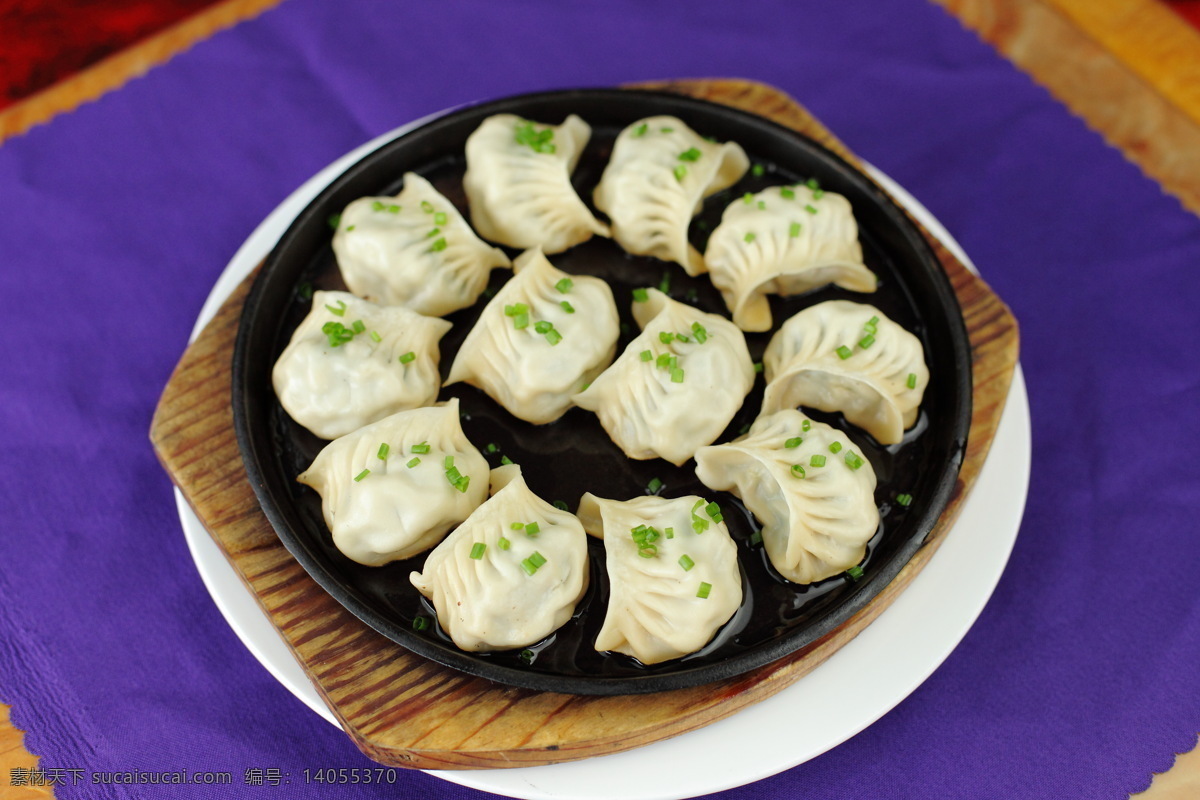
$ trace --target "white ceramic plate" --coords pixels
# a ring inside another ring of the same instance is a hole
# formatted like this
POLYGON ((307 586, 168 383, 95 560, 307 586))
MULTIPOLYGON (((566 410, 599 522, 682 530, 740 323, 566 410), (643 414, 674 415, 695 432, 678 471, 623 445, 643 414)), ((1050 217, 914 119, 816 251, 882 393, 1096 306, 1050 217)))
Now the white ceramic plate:
MULTIPOLYGON (((1031 452, 1030 417, 1023 376, 1018 367, 991 452, 957 523, 931 561, 900 596, 874 623, 803 679, 768 700, 700 730, 625 753, 554 766, 474 771, 434 771, 429 774, 466 786, 528 800, 662 800, 692 797, 746 784, 794 767, 844 742, 882 716, 915 690, 946 658, 976 620, 999 580, 1017 535, 1027 493, 1031 452), (796 726, 791 721, 801 716, 824 724, 796 726), (663 764, 687 764, 687 769, 661 770, 663 764), (763 732, 787 730, 787 736, 764 736, 763 732)), ((176 499, 184 533, 200 575, 222 614, 251 653, 295 696, 332 724, 337 722, 270 621, 176 489, 176 499)), ((227 265, 203 307, 192 334, 193 340, 236 286, 264 258, 299 212, 331 181, 364 155, 439 113, 384 134, 340 158, 297 189, 259 225, 227 265)), ((885 175, 868 165, 866 170, 970 268, 975 269, 959 245, 922 205, 885 175)))

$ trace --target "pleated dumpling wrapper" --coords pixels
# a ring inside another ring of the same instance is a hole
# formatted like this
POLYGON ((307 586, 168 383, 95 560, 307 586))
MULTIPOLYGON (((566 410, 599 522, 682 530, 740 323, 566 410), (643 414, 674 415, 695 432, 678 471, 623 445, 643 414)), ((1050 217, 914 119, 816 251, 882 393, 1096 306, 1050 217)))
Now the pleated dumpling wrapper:
POLYGON ((611 439, 632 459, 661 458, 680 466, 700 447, 714 442, 736 414, 754 383, 754 367, 742 332, 727 319, 674 300, 655 289, 647 289, 644 300, 633 302, 633 314, 642 331, 588 388, 573 398, 576 405, 596 413, 611 439))
POLYGON ((702 207, 703 199, 736 183, 749 168, 749 160, 741 146, 734 142, 719 144, 705 139, 676 117, 656 116, 637 121, 623 130, 617 137, 610 160, 594 193, 595 206, 611 218, 613 238, 628 252, 678 263, 692 276, 705 272, 704 258, 688 241, 688 229, 692 218, 702 207))
POLYGON ((382 304, 404 306, 429 316, 442 316, 473 304, 486 287, 491 269, 511 264, 505 252, 478 239, 454 205, 425 179, 414 173, 405 173, 402 191, 394 197, 365 197, 353 201, 343 210, 332 243, 338 266, 349 290, 357 295, 382 304))
POLYGON ((714 504, 694 495, 672 499, 650 496, 624 501, 601 499, 589 493, 582 497, 578 513, 588 533, 604 540, 611 596, 604 622, 595 644, 595 650, 621 652, 649 665, 689 655, 703 648, 742 605, 743 592, 736 547, 714 504))
POLYGON ((865 555, 866 545, 878 528, 879 514, 874 499, 876 476, 870 463, 844 434, 825 424, 807 419, 800 412, 790 409, 759 417, 746 435, 726 444, 701 448, 696 455, 698 478, 711 489, 730 492, 739 497, 762 524, 762 539, 771 563, 785 579, 805 585, 836 575, 858 564, 865 555))
POLYGON ((721 292, 736 324, 745 331, 769 331, 773 319, 766 296, 772 294, 790 297, 831 283, 854 292, 875 292, 877 284, 876 276, 865 266, 858 236, 858 227, 849 202, 843 196, 806 185, 772 187, 736 200, 725 209, 721 222, 709 238, 705 258, 712 282, 721 292))
POLYGON ((586 535, 578 518, 543 501, 528 488, 517 465, 506 465, 491 471, 492 496, 430 553, 421 572, 410 573, 411 583, 435 605, 439 624, 461 650, 492 651, 527 647, 544 639, 568 621, 587 589, 589 578, 586 535))
POLYGON ((400 412, 331 442, 317 456, 311 466, 296 479, 320 493, 324 519, 338 549, 350 559, 370 567, 408 558, 435 546, 453 526, 465 519, 487 496, 488 463, 462 432, 457 398, 444 404, 400 412))
POLYGON ((785 322, 769 342, 763 361, 767 382, 761 414, 802 406, 829 412, 842 411, 847 421, 871 434, 882 445, 901 443, 905 430, 915 423, 929 376, 920 340, 872 306, 839 300, 824 302, 803 310, 785 322))
POLYGON ((345 292, 315 291, 311 310, 292 335, 291 340, 273 367, 272 380, 279 402, 294 420, 321 438, 335 439, 396 412, 433 404, 440 388, 439 341, 453 325, 445 320, 424 316, 403 307, 380 306, 345 292))
POLYGON ((547 254, 558 253, 585 242, 594 235, 610 236, 608 226, 598 221, 572 187, 571 176, 591 135, 591 128, 576 115, 569 115, 561 125, 543 125, 507 113, 488 117, 468 138, 466 144, 467 169, 463 181, 474 226, 485 239, 516 248, 526 249, 539 247, 547 254))
POLYGON ((612 362, 619 333, 619 318, 610 287, 597 277, 568 275, 554 267, 538 249, 523 252, 514 262, 514 275, 489 302, 459 349, 446 384, 462 381, 480 388, 513 415, 530 423, 543 424, 556 420, 572 405, 571 396, 602 372, 612 362))

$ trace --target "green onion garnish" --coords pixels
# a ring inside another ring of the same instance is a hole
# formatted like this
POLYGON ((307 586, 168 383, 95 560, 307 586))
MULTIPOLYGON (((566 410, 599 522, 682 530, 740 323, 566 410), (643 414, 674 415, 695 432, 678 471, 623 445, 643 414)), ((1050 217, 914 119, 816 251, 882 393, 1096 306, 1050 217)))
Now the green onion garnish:
POLYGON ((344 301, 338 299, 336 308, 327 304, 324 307, 336 316, 340 317, 344 316, 346 309, 346 305, 344 301))
POLYGON ((863 576, 863 570, 858 566, 853 566, 847 569, 845 574, 853 581, 858 582, 863 576))
POLYGON ((434 219, 435 225, 439 226, 447 224, 448 220, 447 214, 443 212, 436 212, 434 215, 434 219))
POLYGON ((385 205, 380 201, 377 200, 372 202, 372 210, 377 212, 385 210, 385 205))
POLYGON ((666 527, 664 531, 665 538, 670 539, 674 538, 674 527, 666 527))
POLYGON ((671 383, 683 383, 685 378, 684 369, 676 367, 671 369, 670 376, 671 383))
POLYGON ((690 339, 687 335, 683 334, 675 334, 677 340, 686 343, 690 343, 690 339))
POLYGON ((828 448, 830 452, 835 454, 841 451, 842 445, 839 441, 835 441, 830 444, 828 448))
POLYGON ((803 437, 794 437, 788 439, 785 443, 785 448, 795 448, 799 446, 803 441, 803 437))
POLYGON ((754 362, 753 367, 755 373, 759 373, 763 372, 763 362, 754 362))
POLYGON ((522 662, 527 665, 533 663, 536 654, 531 649, 524 649, 519 653, 519 657, 522 662))
POLYGON ((435 227, 426 234, 425 238, 432 238, 439 235, 441 231, 440 227, 435 227))
POLYGON ((671 277, 669 272, 664 271, 663 276, 658 287, 663 294, 669 293, 671 284, 671 277))
POLYGON ((708 337, 706 329, 700 322, 693 322, 691 328, 694 337, 697 343, 701 344, 705 343, 708 337))
POLYGON ((412 626, 415 631, 424 631, 430 627, 430 621, 428 617, 424 616, 417 616, 413 619, 412 626))
POLYGON ((430 248, 430 252, 438 252, 446 249, 447 245, 445 238, 440 238, 433 242, 430 248))
POLYGON ((761 200, 757 201, 757 206, 759 210, 764 210, 766 209, 766 205, 765 201, 761 200))
POLYGON ((677 181, 682 182, 687 174, 687 168, 681 164, 674 167, 673 174, 677 181))
POLYGON ((636 288, 632 290, 632 295, 635 302, 645 302, 648 298, 648 291, 644 288, 636 288))
POLYGON ((910 494, 898 494, 895 499, 898 505, 902 507, 909 507, 913 500, 913 496, 910 494))
POLYGON ((340 224, 341 218, 341 214, 332 214, 327 219, 327 224, 331 229, 336 230, 340 224))
POLYGON ((805 184, 808 188, 812 190, 816 190, 820 188, 818 180, 815 178, 810 178, 805 184))
POLYGON ((812 192, 812 196, 814 200, 818 200, 824 195, 824 190, 817 189, 812 192))
POLYGON ((330 347, 338 347, 347 342, 352 340, 355 334, 352 330, 348 329, 340 323, 331 321, 326 323, 322 326, 322 332, 327 336, 330 347))
POLYGON ((849 358, 852 354, 852 350, 848 347, 844 345, 837 347, 836 352, 839 357, 844 360, 849 358))
POLYGON ((499 451, 499 446, 494 443, 489 443, 485 446, 485 450, 488 454, 492 454, 499 451))
POLYGON ((863 349, 867 349, 874 343, 875 339, 873 335, 867 334, 858 342, 858 346, 863 349))
POLYGON ((802 227, 799 222, 792 222, 789 228, 789 236, 792 238, 796 238, 800 235, 802 227))
POLYGON ((743 196, 743 202, 748 205, 752 204, 755 198, 752 192, 746 192, 743 196))
POLYGON ((537 536, 540 531, 540 524, 536 521, 528 522, 524 527, 524 531, 527 536, 532 538, 537 536))
POLYGON ((648 123, 643 123, 633 130, 630 135, 635 138, 641 137, 647 132, 648 128, 648 123))
POLYGON ((430 445, 424 442, 414 445, 413 445, 411 449, 413 453, 418 454, 428 454, 431 450, 430 445))
POLYGON ((810 467, 821 467, 825 466, 826 458, 823 454, 813 454, 810 459, 810 467))
POLYGON ((370 474, 371 470, 369 469, 363 469, 359 474, 354 477, 354 481, 358 482, 362 480, 370 474))
POLYGON ((906 384, 909 389, 915 389, 917 382, 917 375, 914 373, 908 373, 906 384))
POLYGON ((561 279, 555 284, 555 288, 561 293, 568 293, 573 286, 573 279, 566 277, 561 279))
POLYGON ((504 314, 509 317, 528 312, 528 306, 523 303, 515 303, 517 304, 507 305, 504 306, 504 314))
POLYGON ((350 225, 344 230, 347 232, 351 232, 355 229, 356 225, 350 225))
POLYGON ((702 154, 700 150, 694 147, 692 147, 687 150, 679 154, 678 159, 682 161, 693 162, 698 161, 702 154))
POLYGON ((655 495, 663 488, 663 482, 657 477, 653 477, 648 483, 646 487, 646 493, 650 495, 655 495))
POLYGON ((656 360, 656 367, 660 369, 667 369, 670 367, 670 363, 672 356, 668 353, 659 354, 656 360))
POLYGON ((859 469, 864 463, 862 458, 852 451, 848 451, 844 459, 846 464, 853 470, 859 469))
POLYGON ((660 130, 661 133, 670 133, 674 131, 674 127, 661 127, 660 130))
POLYGON ((487 547, 485 543, 481 542, 476 542, 473 546, 468 557, 475 560, 481 560, 486 551, 487 547))
POLYGON ((398 214, 401 210, 401 206, 396 204, 389 204, 386 209, 389 213, 398 214))
POLYGON ((671 332, 666 331, 661 331, 658 336, 661 343, 668 344, 675 339, 675 334, 671 332))
POLYGON ((756 530, 751 536, 748 543, 752 546, 757 546, 762 544, 763 539, 761 530, 756 530))
POLYGON ((431 202, 424 200, 420 203, 421 210, 427 213, 434 213, 435 210, 431 202))
POLYGON ((712 588, 711 584, 705 582, 701 582, 696 595, 699 598, 704 599, 708 598, 712 588))
POLYGON ((704 506, 706 501, 700 498, 694 505, 691 513, 692 517, 692 526, 694 531, 699 534, 705 532, 709 526, 709 522, 698 515, 696 511, 704 506))
POLYGON ((529 560, 534 566, 539 568, 547 562, 547 560, 539 551, 535 551, 530 555, 529 560))
POLYGON ((528 313, 519 313, 513 316, 513 320, 514 328, 520 330, 528 327, 530 319, 528 313))
POLYGON ((421 463, 421 459, 418 457, 414 457, 405 464, 409 469, 413 468, 421 463))
POLYGON ((743 238, 745 243, 750 243, 754 242, 756 238, 756 234, 753 232, 747 232, 743 238))
POLYGON ((517 144, 528 146, 537 153, 554 154, 557 149, 552 142, 554 134, 553 128, 546 128, 538 131, 532 122, 526 122, 517 126, 515 132, 515 140, 517 144))
POLYGON ((376 331, 372 330, 370 333, 370 338, 377 343, 381 342, 382 338, 380 334, 376 331))
POLYGON ((715 502, 710 502, 706 505, 705 510, 714 522, 720 523, 724 519, 719 505, 715 502))
POLYGON ((444 459, 444 467, 448 469, 454 466, 454 462, 455 458, 453 455, 447 455, 444 459))
POLYGON ((877 325, 880 321, 880 317, 876 315, 871 317, 865 325, 869 327, 873 327, 877 325))
POLYGON ((815 207, 810 204, 806 204, 804 207, 804 210, 809 213, 814 215, 819 212, 815 207))
POLYGON ((652 361, 654 357, 652 351, 648 349, 642 351, 639 355, 641 361, 646 362, 652 361))
POLYGON ((759 177, 763 175, 765 170, 762 164, 754 164, 751 169, 751 174, 756 177, 759 177))
POLYGON ((414 351, 410 351, 398 357, 399 362, 403 364, 409 363, 416 359, 416 355, 414 351))
POLYGON ((657 556, 657 546, 652 544, 647 544, 638 547, 637 553, 639 557, 646 558, 653 558, 657 556))
POLYGON ((555 329, 551 328, 545 335, 549 344, 553 346, 561 342, 562 338, 563 338, 560 332, 555 329))
POLYGON ((569 508, 566 502, 561 500, 556 500, 551 503, 557 509, 565 511, 569 511, 569 508))
POLYGON ((360 319, 354 321, 351 326, 352 329, 355 334, 360 334, 364 332, 366 328, 365 323, 360 319))
POLYGON ((511 543, 508 539, 504 537, 500 537, 497 542, 498 548, 502 550, 507 550, 511 548, 511 543))
POLYGON ((678 562, 685 571, 689 571, 695 566, 694 562, 687 554, 683 554, 678 560, 678 562))
POLYGON ((380 444, 377 454, 377 458, 385 462, 388 457, 390 450, 390 445, 385 442, 380 444))
POLYGON ((306 282, 299 285, 297 289, 297 293, 300 298, 304 300, 310 300, 312 297, 314 289, 311 283, 306 282))
POLYGON ((539 567, 539 565, 533 564, 532 556, 521 561, 521 567, 526 573, 526 574, 531 576, 535 574, 539 567))
POLYGON ((784 187, 780 189, 780 196, 784 199, 793 200, 795 196, 794 190, 789 187, 784 187))
POLYGON ((804 433, 811 429, 811 424, 810 420, 806 419, 801 422, 801 429, 804 433))
POLYGON ((514 522, 509 525, 512 530, 524 530, 525 524, 521 522, 514 522))
POLYGON ((553 329, 553 324, 547 321, 537 321, 534 326, 535 332, 541 334, 545 334, 553 329))
POLYGON ((795 464, 791 466, 790 470, 793 477, 803 479, 806 475, 805 471, 803 466, 799 464, 795 464))
POLYGON ((508 456, 502 454, 501 461, 501 465, 510 465, 514 463, 508 456))

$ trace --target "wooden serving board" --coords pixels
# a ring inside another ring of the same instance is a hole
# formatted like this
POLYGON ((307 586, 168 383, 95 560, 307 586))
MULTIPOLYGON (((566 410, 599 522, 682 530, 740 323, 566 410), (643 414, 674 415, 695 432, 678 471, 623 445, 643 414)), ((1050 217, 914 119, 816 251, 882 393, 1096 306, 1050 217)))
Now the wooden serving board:
MULTIPOLYGON (((231 357, 241 309, 254 275, 241 284, 183 356, 164 391, 153 420, 151 438, 160 459, 200 519, 273 622, 344 729, 367 756, 383 764, 428 769, 500 768, 550 764, 627 750, 696 729, 771 697, 812 670, 874 620, 923 568, 948 533, 980 471, 1000 417, 1017 360, 1017 324, 1005 305, 938 242, 928 237, 951 280, 962 307, 973 351, 974 409, 966 455, 952 499, 926 543, 886 589, 837 630, 799 652, 736 678, 694 688, 647 695, 605 697, 568 695, 513 688, 463 674, 417 656, 368 628, 316 584, 282 545, 261 510, 248 481, 235 438, 231 408, 231 357)), ((785 94, 761 84, 734 80, 696 80, 638 85, 686 94, 748 110, 808 134, 851 161, 856 160, 832 134, 785 94)))

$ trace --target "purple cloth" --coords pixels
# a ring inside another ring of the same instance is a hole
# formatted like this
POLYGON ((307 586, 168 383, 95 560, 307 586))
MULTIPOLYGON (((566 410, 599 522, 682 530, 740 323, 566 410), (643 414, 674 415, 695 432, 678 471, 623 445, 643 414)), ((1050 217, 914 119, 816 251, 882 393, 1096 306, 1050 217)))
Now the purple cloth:
MULTIPOLYGON (((47 768, 233 771, 234 787, 170 790, 172 797, 485 797, 421 773, 402 772, 396 787, 245 787, 244 770, 371 766, 343 734, 318 718, 268 675, 226 626, 196 573, 180 530, 168 481, 146 441, 151 413, 210 286, 254 225, 310 174, 373 135, 452 104, 539 89, 688 76, 741 76, 773 84, 802 101, 853 149, 910 189, 952 231, 1020 321, 1035 435, 1032 483, 1024 525, 999 589, 964 642, 914 695, 861 734, 812 762, 719 797, 923 798, 1118 798, 1145 787, 1200 731, 1200 608, 1195 510, 1200 504, 1200 475, 1191 449, 1199 440, 1196 342, 1200 339, 1200 223, 1019 71, 938 8, 921 0, 850 3, 568 3, 461 0, 421 5, 291 0, 207 41, 117 91, 0 146, 0 295, 9 322, 0 404, 0 692, 47 768)), ((169 796, 157 791, 67 785, 58 797, 169 796)))

